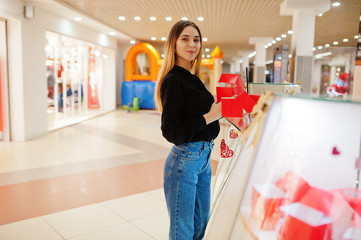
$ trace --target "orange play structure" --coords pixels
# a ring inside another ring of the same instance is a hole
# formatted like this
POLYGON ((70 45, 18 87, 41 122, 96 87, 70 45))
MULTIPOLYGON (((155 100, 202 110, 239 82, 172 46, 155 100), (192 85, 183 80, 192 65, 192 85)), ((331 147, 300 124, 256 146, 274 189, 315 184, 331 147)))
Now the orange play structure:
MULTIPOLYGON (((160 56, 157 50, 150 43, 138 43, 130 48, 126 56, 125 69, 125 80, 122 84, 122 106, 128 106, 132 104, 135 97, 139 97, 139 104, 140 108, 151 109, 155 109, 154 96, 153 98, 154 93, 155 83, 157 79, 158 73, 163 61, 160 56), (141 53, 145 53, 149 58, 149 72, 141 73, 137 61, 137 56, 141 53)), ((219 79, 221 72, 221 65, 220 61, 223 55, 218 46, 217 46, 211 55, 212 59, 202 59, 202 67, 207 67, 209 71, 210 87, 210 92, 215 93, 215 79, 219 79)))

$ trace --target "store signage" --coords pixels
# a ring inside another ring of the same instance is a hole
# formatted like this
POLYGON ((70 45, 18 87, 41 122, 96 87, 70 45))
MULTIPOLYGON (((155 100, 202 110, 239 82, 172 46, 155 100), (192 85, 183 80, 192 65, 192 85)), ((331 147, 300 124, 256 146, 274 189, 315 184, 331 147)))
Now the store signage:
POLYGON ((91 109, 95 109, 100 108, 98 97, 97 85, 96 74, 96 65, 95 56, 93 52, 91 46, 89 49, 88 68, 88 87, 87 85, 88 91, 88 108, 91 109))

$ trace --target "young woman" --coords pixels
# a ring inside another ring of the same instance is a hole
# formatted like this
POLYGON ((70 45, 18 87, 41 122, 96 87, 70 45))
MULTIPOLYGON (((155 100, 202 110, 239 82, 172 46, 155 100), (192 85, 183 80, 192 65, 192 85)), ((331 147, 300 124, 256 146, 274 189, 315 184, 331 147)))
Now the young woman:
POLYGON ((204 235, 210 213, 211 175, 210 158, 213 147, 213 141, 217 136, 220 129, 218 120, 221 116, 221 103, 216 104, 213 97, 198 77, 200 72, 201 62, 202 37, 199 28, 191 21, 179 21, 171 29, 166 44, 164 61, 158 77, 155 96, 158 108, 162 112, 161 121, 161 128, 163 136, 170 142, 174 144, 166 160, 164 168, 164 190, 170 221, 169 238, 173 240, 177 239, 202 239, 204 235))

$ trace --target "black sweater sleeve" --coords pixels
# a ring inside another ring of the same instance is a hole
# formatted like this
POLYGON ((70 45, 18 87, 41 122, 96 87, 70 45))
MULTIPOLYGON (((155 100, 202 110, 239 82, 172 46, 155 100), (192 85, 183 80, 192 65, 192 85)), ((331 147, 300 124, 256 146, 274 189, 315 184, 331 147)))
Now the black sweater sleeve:
POLYGON ((177 76, 171 75, 165 77, 162 84, 160 94, 161 92, 161 97, 163 109, 162 116, 162 124, 161 128, 163 135, 168 141, 173 143, 176 145, 183 143, 192 141, 194 135, 206 128, 207 124, 203 116, 204 113, 199 112, 195 114, 185 114, 186 103, 185 98, 187 97, 184 91, 181 80, 185 81, 177 76))

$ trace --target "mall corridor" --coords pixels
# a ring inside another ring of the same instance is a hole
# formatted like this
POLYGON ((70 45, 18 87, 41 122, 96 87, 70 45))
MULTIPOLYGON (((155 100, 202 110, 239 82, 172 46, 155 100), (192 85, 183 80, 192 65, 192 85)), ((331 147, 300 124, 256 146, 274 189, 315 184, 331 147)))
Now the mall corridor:
MULTIPOLYGON (((161 136, 160 125, 160 114, 154 110, 131 112, 118 109, 116 111, 64 128, 49 133, 43 136, 24 142, 0 142, 0 240, 56 240, 69 239, 73 240, 124 239, 167 239, 169 222, 162 187, 163 164, 171 145, 161 136)), ((212 160, 213 176, 218 162, 212 160)), ((219 153, 215 147, 212 158, 219 153)))

